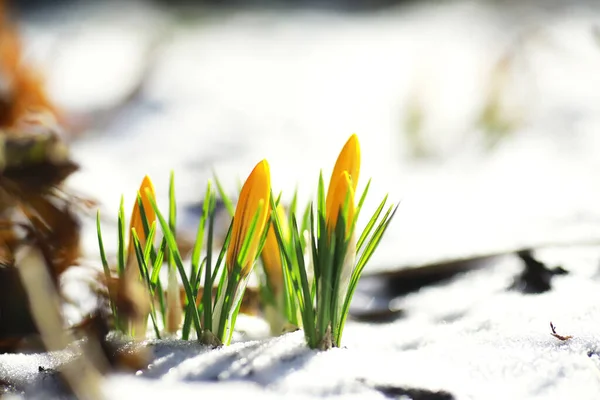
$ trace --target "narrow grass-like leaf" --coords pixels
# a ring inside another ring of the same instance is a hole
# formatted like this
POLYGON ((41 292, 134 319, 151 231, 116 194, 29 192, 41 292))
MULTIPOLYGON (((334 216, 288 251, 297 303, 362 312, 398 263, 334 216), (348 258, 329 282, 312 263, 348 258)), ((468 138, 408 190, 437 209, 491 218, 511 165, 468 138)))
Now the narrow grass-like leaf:
POLYGON ((195 283, 196 279, 199 275, 198 267, 201 253, 204 242, 204 232, 210 209, 212 192, 211 183, 209 179, 207 186, 203 206, 202 215, 199 222, 195 241, 192 253, 191 262, 192 267, 191 276, 192 286, 195 287, 195 283))
MULTIPOLYGON (((182 321, 182 310, 179 285, 177 278, 177 269, 174 263, 173 255, 169 251, 168 258, 168 280, 166 298, 167 296, 167 319, 165 323, 165 327, 166 331, 172 334, 178 330, 182 321)), ((169 192, 169 228, 175 240, 177 236, 177 230, 176 226, 177 218, 177 210, 175 190, 175 185, 174 170, 170 172, 169 192)), ((191 301, 193 304, 193 296, 191 301)))
MULTIPOLYGON (((223 261, 226 255, 226 252, 230 242, 231 234, 233 227, 233 220, 232 218, 225 241, 222 247, 217 260, 211 279, 213 286, 218 276, 219 278, 219 282, 217 285, 216 293, 214 297, 215 298, 215 302, 212 306, 213 315, 217 305, 217 300, 221 299, 221 294, 225 292, 227 289, 229 281, 229 274, 226 268, 227 267, 223 261)), ((212 286, 211 287, 211 295, 212 293, 212 286)), ((223 315, 221 312, 221 316, 223 315)))
POLYGON ((332 288, 333 270, 332 264, 335 252, 336 236, 334 231, 328 236, 324 211, 318 210, 319 214, 318 218, 321 233, 318 238, 319 256, 318 261, 320 273, 320 279, 317 283, 318 287, 317 298, 317 330, 319 340, 324 337, 328 325, 331 320, 330 312, 330 308, 333 286, 332 288))
POLYGON ((388 196, 386 195, 363 230, 357 242, 356 249, 357 254, 361 250, 365 240, 370 234, 382 211, 387 201, 388 196))
POLYGON ((357 205, 355 209, 355 220, 356 218, 357 220, 365 200, 370 187, 371 181, 371 179, 369 179, 366 186, 365 187, 357 205))
POLYGON ((234 309, 231 316, 230 326, 231 328, 225 342, 223 343, 228 346, 231 342, 233 336, 235 324, 242 304, 243 302, 243 294, 245 290, 245 283, 244 286, 243 284, 244 288, 243 287, 242 292, 234 305, 234 309))
MULTIPOLYGON (((206 258, 204 258, 199 268, 198 273, 195 277, 192 277, 190 282, 195 300, 191 304, 188 300, 185 309, 184 321, 182 327, 182 340, 188 340, 191 327, 192 317, 192 311, 190 307, 197 307, 196 303, 197 301, 200 284, 200 277, 205 267, 206 262, 206 258)), ((201 301, 198 305, 199 309, 198 308, 199 315, 203 315, 203 306, 201 301)))
POLYGON ((206 254, 206 261, 204 285, 204 289, 202 297, 203 311, 202 315, 203 321, 203 328, 208 331, 212 332, 212 315, 213 311, 212 302, 212 289, 213 285, 212 270, 212 255, 213 247, 214 225, 215 216, 214 209, 214 196, 210 196, 209 199, 210 200, 208 208, 209 212, 209 223, 206 254))
POLYGON ((314 209, 315 208, 311 207, 310 212, 310 231, 311 249, 313 260, 313 269, 315 282, 320 282, 321 275, 321 271, 319 259, 319 248, 317 245, 317 233, 319 228, 315 226, 316 222, 314 213, 314 209))
MULTIPOLYGON (((150 279, 150 273, 149 268, 152 264, 152 260, 151 255, 154 251, 153 242, 156 230, 156 223, 154 220, 149 231, 146 236, 146 243, 143 256, 144 260, 145 276, 147 285, 151 293, 152 302, 157 291, 159 292, 158 299, 159 297, 159 304, 162 304, 161 299, 163 299, 164 295, 162 292, 162 286, 153 284, 150 279)), ((154 313, 154 304, 152 304, 153 308, 154 313)))
POLYGON ((216 328, 216 334, 220 341, 224 343, 227 341, 226 333, 228 327, 234 328, 232 327, 229 320, 235 294, 239 286, 242 269, 237 263, 231 272, 227 276, 225 290, 225 295, 219 318, 218 326, 216 328))
POLYGON ((329 314, 329 307, 332 287, 331 286, 332 272, 331 265, 333 256, 335 249, 335 232, 331 235, 328 234, 326 215, 326 200, 323 179, 321 172, 319 179, 319 184, 316 222, 317 222, 316 236, 317 240, 315 264, 314 268, 315 272, 315 277, 318 273, 319 279, 315 278, 316 285, 317 313, 317 329, 318 337, 322 338, 327 328, 327 323, 330 319, 329 314))
POLYGON ((298 189, 296 186, 296 188, 289 207, 288 209, 288 213, 289 215, 293 214, 295 215, 296 214, 298 198, 298 189))
POLYGON ((164 293, 161 282, 159 278, 159 274, 162 267, 167 246, 166 239, 163 235, 158 252, 155 259, 153 263, 153 267, 152 272, 151 281, 156 287, 156 291, 160 293, 158 297, 159 304, 162 320, 165 321, 166 319, 166 305, 164 293))
POLYGON ((104 272, 107 283, 111 278, 111 274, 109 266, 106 255, 102 237, 100 218, 100 210, 97 211, 96 223, 98 243, 99 243, 100 256, 104 272))
MULTIPOLYGON (((281 190, 276 198, 275 202, 276 206, 280 206, 279 205, 281 202, 281 200, 283 193, 281 190)), ((272 189, 270 193, 272 196, 272 189)))
POLYGON ((391 221, 397 210, 398 206, 391 205, 376 230, 355 267, 351 277, 348 289, 341 313, 341 317, 339 325, 339 330, 337 334, 337 342, 340 343, 352 298, 363 270, 365 266, 380 242, 391 221))
POLYGON ((270 224, 270 219, 268 219, 258 243, 257 252, 256 251, 257 256, 256 256, 254 261, 255 263, 258 259, 263 250, 266 243, 267 236, 270 224))
POLYGON ((218 191, 221 197, 222 201, 231 217, 233 217, 235 213, 235 208, 232 201, 226 193, 217 176, 215 172, 213 170, 213 174, 218 191))
POLYGON ((169 226, 174 237, 176 237, 176 213, 177 215, 176 206, 175 186, 174 179, 174 171, 171 171, 170 175, 169 190, 169 226))
MULTIPOLYGON (((159 302, 161 314, 164 320, 166 310, 165 305, 164 293, 160 280, 154 279, 154 267, 156 264, 157 255, 154 246, 154 234, 150 239, 149 235, 150 231, 150 225, 146 215, 148 215, 142 200, 141 193, 138 192, 137 197, 137 203, 144 233, 146 240, 146 250, 148 250, 150 255, 150 262, 153 267, 152 272, 152 277, 150 280, 152 284, 156 287, 158 293, 157 297, 159 302)), ((157 279, 160 267, 156 273, 157 279)), ((153 225, 156 223, 153 220, 153 225)), ((162 257, 161 262, 162 264, 162 257)))
MULTIPOLYGON (((326 198, 322 173, 321 170, 319 177, 318 185, 317 208, 317 212, 319 220, 322 215, 325 219, 326 205, 326 198)), ((321 237, 322 234, 326 234, 327 230, 321 230, 321 223, 317 227, 317 237, 321 237)))
MULTIPOLYGON (((267 205, 262 202, 259 206, 254 215, 249 226, 246 236, 243 240, 242 245, 238 254, 237 262, 242 268, 242 273, 245 273, 244 269, 246 264, 253 264, 255 260, 247 260, 248 254, 250 252, 251 248, 250 248, 253 241, 254 234, 257 233, 256 231, 258 224, 260 215, 262 210, 267 205)), ((257 251, 256 254, 260 254, 257 251)))
POLYGON ((122 195, 118 214, 118 242, 117 265, 117 271, 119 279, 122 279, 124 274, 126 261, 125 238, 125 224, 124 203, 124 199, 122 195))
MULTIPOLYGON (((255 250, 250 247, 254 245, 254 235, 258 234, 257 230, 259 218, 261 214, 262 208, 266 206, 263 201, 260 202, 242 243, 240 250, 235 259, 233 266, 228 265, 227 278, 224 301, 220 313, 219 324, 216 328, 218 338, 224 343, 226 343, 231 332, 228 333, 228 329, 233 330, 232 323, 235 311, 234 302, 236 296, 239 290, 243 291, 245 289, 240 287, 240 283, 246 281, 246 278, 249 274, 258 254, 255 250), (248 258, 251 251, 254 252, 252 257, 248 258), (250 264, 250 268, 246 267, 250 264)), ((220 294, 219 293, 216 298, 218 302, 220 294)))
POLYGON ((98 209, 96 219, 96 224, 98 241, 101 260, 106 281, 107 289, 109 297, 109 304, 114 318, 115 328, 117 331, 121 332, 119 324, 119 317, 117 313, 117 309, 113 299, 117 298, 115 294, 111 289, 111 285, 112 277, 106 255, 102 237, 100 218, 100 212, 98 209))
POLYGON ((190 280, 190 283, 194 292, 196 296, 199 291, 201 280, 202 275, 206 266, 207 259, 204 257, 198 268, 198 273, 192 276, 190 280))
POLYGON ((335 345, 339 347, 339 344, 336 340, 338 332, 340 328, 338 323, 339 319, 338 314, 343 306, 343 300, 341 290, 341 277, 344 271, 344 262, 347 256, 350 237, 353 232, 346 233, 347 220, 349 213, 349 208, 354 206, 350 204, 351 198, 350 193, 348 193, 341 211, 338 215, 337 223, 335 227, 336 239, 335 251, 332 264, 333 272, 333 287, 331 301, 331 321, 332 333, 335 345))
POLYGON ((213 286, 218 276, 219 278, 219 282, 217 285, 217 289, 214 297, 215 299, 215 303, 212 307, 214 312, 216 305, 216 299, 220 299, 221 293, 225 292, 228 282, 228 273, 225 267, 221 269, 215 268, 215 273, 220 271, 220 275, 216 273, 213 274, 213 286))
MULTIPOLYGON (((175 196, 174 173, 173 169, 170 173, 169 184, 169 206, 168 221, 169 229, 175 240, 176 240, 176 200, 175 196)), ((175 268, 176 270, 172 254, 167 247, 165 254, 167 259, 168 267, 168 281, 167 290, 172 290, 175 268)))
POLYGON ((138 235, 134 228, 132 228, 132 237, 134 249, 137 260, 139 271, 142 278, 150 295, 149 303, 150 307, 150 315, 156 337, 159 339, 161 338, 160 329, 157 323, 155 309, 153 301, 152 302, 153 292, 152 287, 150 283, 148 270, 147 263, 148 259, 145 259, 142 250, 138 235))
POLYGON ((292 222, 292 242, 296 250, 296 255, 298 263, 298 270, 300 277, 302 288, 302 297, 301 308, 303 320, 303 326, 306 336, 310 338, 315 337, 315 324, 314 307, 313 303, 303 256, 303 249, 300 240, 296 218, 292 215, 291 224, 292 222))
POLYGON ((380 241, 388 226, 391 221, 397 210, 398 206, 391 205, 388 209, 384 215, 381 222, 378 226, 373 235, 369 241, 365 249, 361 255, 357 264, 354 272, 352 276, 352 280, 357 280, 361 273, 364 267, 369 260, 380 241))
POLYGON ((167 245, 166 239, 163 235, 163 238, 157 252, 155 260, 153 262, 153 266, 151 278, 151 282, 154 284, 159 284, 159 274, 163 263, 167 245))
MULTIPOLYGON (((285 314, 289 321, 295 325, 299 325, 296 312, 298 300, 297 299, 300 295, 301 287, 294 273, 294 266, 292 262, 292 258, 291 251, 293 251, 293 244, 289 244, 292 249, 289 248, 287 241, 291 238, 284 238, 278 213, 276 212, 277 207, 272 192, 270 197, 271 207, 271 222, 272 222, 282 263, 282 269, 284 281, 283 289, 285 314)), ((289 214, 290 219, 293 214, 289 214)))
POLYGON ((224 266, 223 260, 225 259, 227 249, 229 245, 232 233, 233 225, 233 221, 231 221, 229 228, 224 240, 222 248, 217 258, 213 275, 212 276, 212 282, 214 282, 219 274, 221 270, 224 266))
MULTIPOLYGON (((144 252, 144 259, 149 261, 145 262, 149 265, 153 265, 150 263, 152 263, 151 254, 153 249, 153 245, 152 245, 154 238, 156 230, 156 222, 154 221, 151 226, 149 230, 146 234, 146 242, 144 252)), ((148 272, 148 284, 152 284, 149 278, 150 278, 150 274, 148 272)))
MULTIPOLYGON (((143 229, 144 237, 146 237, 146 243, 153 244, 153 242, 148 237, 150 229, 150 224, 147 218, 147 215, 140 193, 138 192, 136 200, 139 208, 142 225, 143 229)), ((151 255, 152 257, 151 261, 154 262, 156 255, 154 251, 151 251, 151 255)), ((152 245, 150 250, 154 250, 152 245)))
MULTIPOLYGON (((311 210, 312 204, 308 203, 304 210, 303 214, 302 215, 302 221, 300 233, 302 233, 310 229, 311 221, 310 222, 311 214, 311 210)), ((309 244, 303 242, 303 247, 307 246, 309 244)))

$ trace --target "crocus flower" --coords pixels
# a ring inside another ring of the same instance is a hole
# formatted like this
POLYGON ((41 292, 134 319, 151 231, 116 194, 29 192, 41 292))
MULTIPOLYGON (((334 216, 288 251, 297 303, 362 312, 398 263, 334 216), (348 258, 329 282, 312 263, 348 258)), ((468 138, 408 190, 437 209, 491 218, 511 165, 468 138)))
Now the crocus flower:
MULTIPOLYGON (((124 279, 120 279, 120 292, 125 295, 130 297, 134 304, 129 308, 136 309, 130 317, 131 328, 137 339, 144 339, 146 332, 147 320, 150 310, 147 300, 150 296, 148 290, 141 282, 139 270, 135 254, 133 240, 132 229, 135 229, 142 248, 145 248, 147 236, 145 232, 140 208, 136 197, 135 203, 131 215, 129 231, 129 242, 127 256, 127 260, 124 279)), ((149 199, 149 195, 154 197, 154 187, 149 177, 145 176, 139 188, 139 193, 149 227, 155 222, 156 216, 149 199)))
POLYGON ((349 235, 349 230, 354 214, 354 194, 358 181, 360 169, 360 147, 357 135, 353 134, 348 140, 341 151, 338 157, 330 179, 326 200, 326 217, 328 228, 330 232, 336 227, 339 211, 343 208, 348 198, 348 213, 346 222, 347 226, 346 231, 349 235))
MULTIPOLYGON (((262 160, 255 167, 246 180, 242 188, 234 216, 230 242, 227 250, 226 263, 229 281, 235 284, 232 295, 235 299, 245 289, 246 279, 250 273, 256 259, 260 242, 269 219, 270 211, 270 171, 267 160, 262 160), (251 237, 246 240, 255 219, 256 225, 251 237), (247 241, 246 255, 240 255, 247 241), (236 276, 238 270, 240 275, 236 276)), ((226 321, 225 325, 221 325, 221 317, 223 312, 230 316, 232 311, 230 308, 232 304, 225 306, 226 293, 224 289, 216 300, 212 322, 213 333, 217 333, 221 341, 226 340, 230 326, 230 321, 226 321)))
MULTIPOLYGON (((128 258, 128 263, 135 259, 135 255, 132 234, 132 229, 135 228, 136 233, 138 236, 142 249, 144 249, 146 244, 146 235, 144 229, 143 221, 139 204, 136 197, 130 220, 129 235, 128 258)), ((149 229, 156 220, 156 216, 149 199, 147 191, 148 190, 151 196, 155 199, 155 194, 154 187, 149 177, 145 176, 139 188, 139 192, 148 224, 149 229)))
POLYGON ((337 159, 330 181, 327 194, 325 215, 328 232, 330 236, 334 232, 337 225, 340 212, 344 213, 344 207, 346 207, 344 217, 345 225, 345 233, 348 244, 339 273, 340 279, 339 292, 333 295, 337 297, 338 311, 341 310, 348 289, 348 285, 352 274, 354 262, 356 242, 354 232, 351 230, 355 214, 354 193, 357 185, 360 168, 360 149, 357 136, 354 133, 345 144, 337 159))
POLYGON ((270 195, 270 171, 268 162, 264 160, 257 164, 246 180, 242 188, 234 216, 230 243, 227 252, 226 263, 229 273, 233 272, 236 262, 241 268, 241 273, 242 277, 248 276, 255 262, 261 238, 269 218, 270 206, 269 207, 270 195), (239 259, 241 251, 247 236, 250 230, 255 217, 257 217, 256 227, 250 240, 248 249, 243 260, 239 259))

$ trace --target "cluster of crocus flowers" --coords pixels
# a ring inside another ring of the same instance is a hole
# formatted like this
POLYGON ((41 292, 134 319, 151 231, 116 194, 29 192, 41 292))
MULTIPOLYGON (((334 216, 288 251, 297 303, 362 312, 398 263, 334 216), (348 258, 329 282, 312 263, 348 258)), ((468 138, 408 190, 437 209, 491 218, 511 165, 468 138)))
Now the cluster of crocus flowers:
POLYGON ((325 240, 316 240, 320 245, 315 253, 321 258, 315 262, 315 266, 319 269, 317 285, 317 313, 316 335, 312 339, 318 348, 325 349, 338 345, 337 334, 340 329, 340 320, 343 304, 350 278, 353 271, 355 250, 354 220, 355 214, 354 194, 357 186, 360 169, 360 148, 357 135, 353 134, 347 141, 340 153, 336 161, 327 190, 325 209, 318 212, 322 220, 324 211, 325 226, 321 230, 321 235, 327 235, 325 240))
MULTIPOLYGON (((193 327, 199 340, 209 345, 230 344, 248 279, 259 256, 263 267, 263 311, 274 335, 282 333, 287 326, 302 327, 309 347, 323 349, 339 346, 352 297, 363 269, 378 245, 394 214, 394 204, 386 209, 386 195, 360 235, 355 234, 356 221, 368 189, 368 183, 357 205, 355 201, 361 163, 358 136, 350 136, 338 156, 326 191, 322 176, 319 180, 317 202, 306 207, 299 226, 296 216, 296 195, 287 211, 271 194, 270 169, 266 160, 259 162, 243 184, 235 210, 224 194, 217 179, 217 186, 233 217, 230 227, 218 257, 212 255, 216 194, 209 180, 189 269, 184 266, 175 236, 175 199, 172 175, 168 223, 155 203, 153 185, 147 177, 143 180, 131 217, 128 250, 125 252, 125 232, 122 205, 119 217, 121 271, 119 275, 126 286, 122 293, 131 293, 145 283, 146 293, 142 296, 148 300, 149 309, 139 309, 144 321, 136 320, 135 332, 143 332, 149 315, 152 319, 156 334, 181 332, 182 338, 187 339, 193 327), (158 275, 164 259, 169 267, 169 283, 166 302, 158 275), (161 244, 154 248, 153 238, 158 225, 163 233, 161 244), (164 328, 159 329, 155 300, 157 296, 164 328), (180 299, 176 273, 178 273, 184 290, 180 299), (204 232, 208 232, 205 248, 204 232)), ((107 269, 99 226, 98 235, 103 263, 107 269)))
MULTIPOLYGON (((381 216, 388 197, 383 200, 360 236, 354 233, 360 207, 370 184, 367 184, 358 205, 354 202, 360 171, 360 147, 357 135, 353 134, 344 145, 337 159, 326 192, 321 175, 317 201, 302 218, 303 224, 299 229, 295 214, 291 212, 291 234, 283 233, 284 217, 274 214, 274 224, 284 273, 284 288, 291 288, 286 293, 286 310, 279 311, 290 317, 287 305, 296 304, 301 315, 300 321, 308 344, 311 348, 326 349, 340 346, 341 339, 351 300, 364 267, 379 243, 394 213, 393 205, 381 216)), ((273 262, 263 254, 263 264, 268 276, 273 262)))
MULTIPOLYGON (((125 219, 122 201, 119 213, 119 247, 117 261, 118 283, 116 290, 110 297, 117 329, 124 333, 140 338, 146 337, 148 316, 152 318, 155 335, 160 338, 163 333, 174 334, 182 327, 182 338, 188 338, 192 323, 199 340, 212 344, 229 344, 248 278, 264 243, 271 213, 271 197, 270 172, 268 162, 264 160, 257 164, 243 185, 227 239, 215 265, 212 258, 213 228, 216 196, 209 181, 205 201, 205 215, 201 218, 193 254, 191 269, 184 268, 175 235, 175 200, 173 174, 171 177, 169 223, 157 207, 153 184, 147 176, 143 179, 130 219, 129 230, 125 230, 125 219), (162 264, 168 264, 168 286, 165 298, 159 274, 162 264), (209 235, 203 261, 199 263, 199 254, 202 249, 206 223, 209 235), (155 247, 154 241, 157 225, 161 229, 163 236, 160 246, 155 247), (182 299, 176 273, 178 273, 184 290, 182 299)), ((106 259, 98 215, 97 223, 100 251, 107 282, 112 282, 113 278, 106 259)))

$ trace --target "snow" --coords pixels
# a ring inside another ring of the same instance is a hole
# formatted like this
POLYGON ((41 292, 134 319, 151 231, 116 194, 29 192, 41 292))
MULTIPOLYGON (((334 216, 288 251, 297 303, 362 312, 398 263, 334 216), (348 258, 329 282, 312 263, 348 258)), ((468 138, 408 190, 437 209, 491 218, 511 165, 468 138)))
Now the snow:
MULTIPOLYGON (((102 385, 107 398, 202 397, 384 399, 386 387, 448 392, 456 399, 597 399, 600 392, 600 334, 596 322, 600 314, 600 248, 553 246, 575 241, 600 243, 598 153, 600 48, 592 33, 600 15, 594 8, 574 5, 546 9, 508 3, 503 8, 472 2, 434 3, 365 14, 306 12, 241 11, 202 16, 198 23, 177 25, 172 15, 142 3, 131 3, 111 20, 111 10, 88 6, 25 22, 32 49, 51 43, 60 50, 49 75, 52 94, 64 108, 77 110, 104 109, 123 98, 142 73, 147 51, 165 31, 139 99, 128 105, 110 123, 73 143, 73 154, 83 168, 68 184, 100 200, 107 251, 114 252, 117 208, 122 194, 128 211, 142 177, 148 173, 156 185, 160 204, 166 204, 169 172, 174 169, 183 226, 194 228, 182 206, 200 201, 213 168, 231 193, 259 159, 269 159, 274 187, 290 196, 297 184, 303 200, 313 195, 320 167, 327 178, 341 144, 356 131, 362 144, 361 186, 372 176, 372 194, 364 209, 372 209, 386 191, 402 205, 367 273, 530 246, 547 245, 535 254, 550 266, 561 265, 571 273, 553 278, 551 291, 529 296, 508 289, 524 266, 513 254, 488 259, 483 267, 392 300, 391 308, 404 311, 396 321, 381 324, 349 322, 343 338, 344 348, 318 353, 305 348, 301 331, 274 338, 264 338, 264 324, 249 317, 239 323, 249 333, 227 348, 210 350, 191 342, 147 342, 155 354, 150 369, 134 374, 109 374, 102 385), (475 126, 495 63, 508 52, 515 54, 503 107, 517 111, 523 122, 491 152, 485 151, 483 131, 475 126), (423 112, 422 139, 430 156, 418 159, 412 152, 405 122, 407 106, 416 100, 423 112), (564 343, 550 335, 549 321, 554 322, 560 334, 574 336, 564 343), (83 54, 87 42, 96 43, 95 52, 83 54)), ((31 398, 46 398, 60 391, 55 373, 49 373, 74 356, 69 351, 52 354, 0 354, 0 376, 31 398)), ((94 220, 85 220, 84 245, 90 265, 98 262, 94 220)), ((75 290, 88 309, 91 299, 75 290)))
MULTIPOLYGON (((485 268, 456 277, 449 283, 422 289, 401 299, 399 306, 406 312, 405 317, 385 324, 349 323, 344 336, 344 347, 322 353, 306 349, 301 331, 276 338, 244 341, 219 349, 209 349, 195 343, 170 340, 148 342, 155 357, 149 368, 134 375, 117 374, 109 375, 103 385, 108 398, 197 395, 237 396, 242 394, 251 398, 272 398, 283 396, 300 399, 319 398, 385 398, 377 387, 403 387, 448 392, 458 399, 502 399, 511 398, 544 399, 595 399, 600 388, 600 333, 595 322, 600 314, 599 282, 592 278, 600 251, 592 248, 576 248, 562 253, 582 258, 595 252, 594 268, 588 263, 575 264, 569 275, 555 278, 553 290, 539 295, 524 295, 507 289, 515 275, 522 267, 515 256, 500 257, 485 268), (562 342, 550 335, 549 321, 554 322, 560 334, 574 336, 570 341, 562 342)), ((35 374, 39 365, 58 365, 45 355, 1 355, 1 377, 33 389, 54 387, 35 374)))

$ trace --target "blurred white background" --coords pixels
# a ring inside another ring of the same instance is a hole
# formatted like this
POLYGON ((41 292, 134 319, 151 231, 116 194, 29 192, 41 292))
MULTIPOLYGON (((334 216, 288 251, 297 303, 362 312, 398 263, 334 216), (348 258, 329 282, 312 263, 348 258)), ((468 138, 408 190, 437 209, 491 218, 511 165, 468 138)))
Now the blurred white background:
MULTIPOLYGON (((340 148, 351 133, 359 134, 363 155, 360 187, 373 177, 372 194, 363 217, 387 194, 403 204, 371 268, 386 268, 493 251, 517 245, 562 241, 600 240, 600 135, 600 11, 592 2, 418 1, 390 5, 353 2, 326 3, 232 2, 221 5, 156 2, 63 2, 52 6, 39 2, 24 2, 19 14, 29 58, 45 70, 52 98, 78 122, 93 118, 91 128, 73 138, 72 149, 83 170, 68 181, 71 186, 101 201, 104 215, 115 220, 121 194, 128 210, 143 175, 150 175, 165 205, 170 169, 174 169, 180 207, 200 201, 213 168, 232 194, 259 159, 267 158, 271 165, 273 186, 289 199, 297 185, 304 200, 314 195, 320 168, 327 179, 340 148)), ((91 220, 86 247, 93 256, 98 248, 91 220)))

